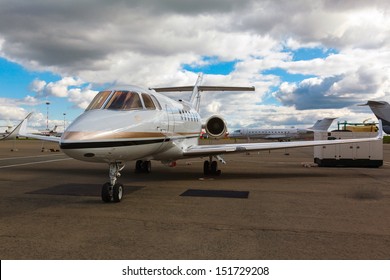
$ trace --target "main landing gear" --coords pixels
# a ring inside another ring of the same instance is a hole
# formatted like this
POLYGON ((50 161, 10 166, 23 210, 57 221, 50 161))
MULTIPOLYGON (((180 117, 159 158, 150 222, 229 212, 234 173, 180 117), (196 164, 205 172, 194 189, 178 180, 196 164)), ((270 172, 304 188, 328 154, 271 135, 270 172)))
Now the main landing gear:
POLYGON ((221 170, 218 170, 218 162, 214 160, 213 162, 211 155, 209 159, 209 160, 204 161, 203 171, 205 176, 218 176, 221 174, 221 170))
POLYGON ((147 161, 137 160, 136 162, 135 169, 135 173, 150 173, 151 171, 151 161, 147 161))
POLYGON ((102 200, 105 202, 110 202, 111 200, 114 202, 120 202, 123 196, 124 191, 123 189, 123 185, 119 183, 117 183, 117 178, 119 178, 121 174, 120 175, 120 171, 125 167, 125 165, 119 162, 109 163, 109 172, 110 182, 105 183, 102 187, 101 196, 102 200))

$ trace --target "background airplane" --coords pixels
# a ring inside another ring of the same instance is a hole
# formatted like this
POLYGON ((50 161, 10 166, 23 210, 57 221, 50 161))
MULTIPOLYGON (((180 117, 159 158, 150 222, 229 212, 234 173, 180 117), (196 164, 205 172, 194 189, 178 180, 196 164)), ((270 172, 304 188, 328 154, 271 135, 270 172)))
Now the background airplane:
POLYGON ((11 125, 7 126, 0 126, 1 127, 7 128, 4 130, 6 131, 0 132, 0 139, 3 138, 4 138, 10 134, 12 130, 13 126, 11 125))
POLYGON ((6 139, 11 139, 19 135, 49 141, 57 142, 64 153, 72 158, 84 161, 104 163, 109 165, 109 181, 102 185, 101 197, 104 202, 120 202, 123 195, 123 185, 117 181, 127 161, 135 161, 135 172, 151 172, 151 160, 157 160, 169 166, 174 166, 177 160, 195 157, 205 157, 203 171, 205 175, 218 175, 222 172, 218 168, 218 161, 225 162, 220 156, 224 154, 254 151, 346 143, 373 141, 382 137, 357 139, 285 142, 203 145, 198 144, 200 134, 203 126, 209 136, 216 138, 224 137, 227 127, 223 117, 216 115, 210 116, 203 125, 198 111, 200 102, 201 92, 206 90, 215 91, 254 91, 252 87, 201 86, 202 75, 199 76, 195 86, 147 89, 134 86, 118 87, 105 90, 98 93, 84 112, 69 125, 61 137, 33 135, 27 132, 27 125, 31 112, 6 139), (181 100, 176 101, 159 93, 170 91, 183 91, 186 90, 193 91, 189 102, 181 100))
POLYGON ((59 137, 63 134, 61 132, 57 132, 57 129, 58 125, 55 125, 53 129, 48 129, 34 133, 33 134, 37 135, 50 136, 54 136, 59 137))
POLYGON ((318 121, 311 127, 304 129, 295 128, 281 129, 275 129, 271 128, 267 129, 255 128, 243 128, 236 130, 229 134, 229 138, 238 139, 265 139, 272 140, 287 141, 291 139, 305 139, 309 137, 313 138, 313 132, 318 131, 327 131, 330 126, 335 118, 325 118, 318 121))
POLYGON ((372 111, 378 119, 382 120, 383 130, 385 133, 390 134, 390 105, 388 102, 384 101, 369 101, 365 104, 363 104, 359 106, 364 106, 368 105, 372 111))

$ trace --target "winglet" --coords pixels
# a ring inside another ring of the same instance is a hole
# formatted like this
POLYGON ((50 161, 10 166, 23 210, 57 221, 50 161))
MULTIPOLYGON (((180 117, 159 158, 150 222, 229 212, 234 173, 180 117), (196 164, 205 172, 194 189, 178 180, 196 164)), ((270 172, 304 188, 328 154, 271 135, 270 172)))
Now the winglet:
POLYGON ((15 139, 20 135, 26 134, 26 131, 28 120, 32 115, 34 113, 30 112, 18 126, 8 135, 1 140, 11 140, 15 139))

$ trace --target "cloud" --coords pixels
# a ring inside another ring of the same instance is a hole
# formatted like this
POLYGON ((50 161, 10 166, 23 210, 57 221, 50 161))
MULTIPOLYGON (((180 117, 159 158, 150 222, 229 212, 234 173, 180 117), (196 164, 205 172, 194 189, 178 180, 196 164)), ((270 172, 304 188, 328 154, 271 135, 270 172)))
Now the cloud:
POLYGON ((85 84, 81 79, 70 77, 65 77, 60 80, 55 82, 47 82, 40 80, 34 80, 29 88, 36 92, 38 97, 50 97, 50 96, 63 98, 67 98, 69 102, 73 103, 77 108, 85 109, 98 91, 92 90, 90 84, 85 85, 85 84))
POLYGON ((292 106, 299 110, 331 108, 343 108, 372 99, 384 99, 389 97, 390 90, 389 81, 390 68, 384 69, 373 66, 361 66, 361 67, 355 71, 330 77, 306 79, 298 83, 282 83, 278 91, 273 94, 283 105, 292 106))
POLYGON ((45 87, 47 83, 44 81, 37 79, 35 79, 30 85, 30 90, 37 93, 42 92, 45 87))
POLYGON ((0 119, 2 122, 3 120, 2 125, 4 125, 4 121, 7 122, 11 122, 20 121, 25 118, 28 113, 28 111, 22 107, 28 106, 26 107, 32 107, 37 105, 40 104, 40 101, 34 97, 30 96, 27 96, 21 99, 8 98, 4 98, 0 97, 0 119))
POLYGON ((203 94, 202 113, 207 114, 215 110, 215 105, 207 109, 208 104, 223 104, 219 109, 221 114, 235 114, 240 121, 231 118, 234 123, 245 123, 258 121, 257 114, 266 117, 260 110, 265 108, 258 105, 273 93, 280 105, 271 109, 281 112, 286 108, 302 109, 306 112, 293 111, 298 114, 309 114, 308 110, 316 108, 343 108, 357 103, 366 98, 384 98, 389 94, 390 38, 390 4, 386 1, 335 1, 308 0, 290 1, 250 1, 216 0, 185 1, 177 0, 91 1, 59 1, 38 0, 33 2, 25 0, 2 0, 0 12, 0 55, 35 71, 52 71, 65 78, 55 82, 35 80, 29 88, 39 96, 54 96, 68 100, 80 108, 84 108, 94 94, 93 86, 104 84, 135 84, 148 87, 193 84, 197 74, 183 70, 183 65, 201 65, 207 57, 214 57, 219 61, 236 61, 233 72, 226 76, 208 75, 204 81, 208 84, 239 85, 255 85, 256 93, 221 93, 203 94), (293 61, 294 51, 303 47, 310 48, 337 49, 337 52, 326 57, 302 61, 293 61), (286 82, 276 75, 264 75, 262 71, 279 68, 291 74, 308 75, 315 78, 298 82, 286 82))

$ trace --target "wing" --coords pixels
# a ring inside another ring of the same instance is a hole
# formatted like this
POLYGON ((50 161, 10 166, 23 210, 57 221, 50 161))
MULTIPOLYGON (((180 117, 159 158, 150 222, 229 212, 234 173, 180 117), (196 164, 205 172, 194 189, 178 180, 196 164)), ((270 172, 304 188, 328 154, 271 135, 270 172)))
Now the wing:
POLYGON ((379 121, 380 128, 378 132, 378 136, 371 138, 350 139, 336 140, 328 140, 306 141, 282 142, 260 143, 246 143, 236 144, 214 145, 202 145, 190 146, 184 151, 183 155, 190 157, 199 157, 216 155, 232 153, 240 153, 250 151, 273 150, 277 149, 294 148, 305 147, 318 146, 342 144, 365 142, 369 142, 383 139, 382 126, 381 121, 379 121))
POLYGON ((59 143, 60 141, 60 137, 51 136, 37 135, 31 133, 27 133, 26 131, 28 120, 32 115, 32 113, 29 113, 21 123, 8 135, 0 140, 10 140, 15 139, 18 137, 24 137, 46 141, 54 142, 59 143))

